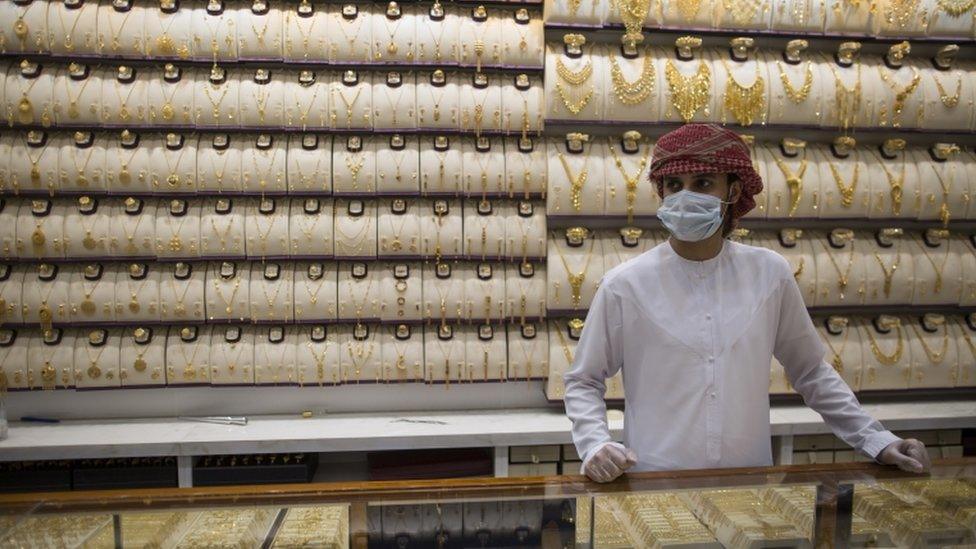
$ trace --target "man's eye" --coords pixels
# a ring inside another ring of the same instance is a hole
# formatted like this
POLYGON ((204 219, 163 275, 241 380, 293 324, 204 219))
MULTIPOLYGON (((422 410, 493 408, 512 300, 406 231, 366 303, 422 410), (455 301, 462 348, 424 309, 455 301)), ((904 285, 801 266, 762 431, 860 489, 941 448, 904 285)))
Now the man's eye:
POLYGON ((697 182, 697 186, 700 188, 708 188, 712 185, 712 181, 708 179, 699 179, 697 182))

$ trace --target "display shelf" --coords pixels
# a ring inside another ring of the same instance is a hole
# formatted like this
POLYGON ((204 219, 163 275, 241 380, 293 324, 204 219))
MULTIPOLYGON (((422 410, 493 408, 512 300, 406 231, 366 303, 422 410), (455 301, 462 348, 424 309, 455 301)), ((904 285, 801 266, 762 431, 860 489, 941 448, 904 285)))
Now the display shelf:
MULTIPOLYGON (((678 122, 587 121, 583 120, 551 119, 547 118, 544 122, 544 134, 550 136, 563 136, 571 132, 584 132, 594 136, 616 136, 626 130, 639 130, 645 137, 656 138, 685 124, 678 122)), ((914 128, 900 128, 894 131, 890 128, 858 127, 852 131, 857 137, 859 143, 875 145, 880 144, 894 134, 909 140, 912 145, 946 142, 955 142, 961 145, 976 146, 976 131, 945 131, 914 128)), ((778 140, 784 137, 793 137, 800 136, 807 141, 828 143, 845 132, 837 128, 811 125, 763 125, 741 126, 733 124, 724 124, 730 129, 742 134, 760 137, 764 140, 778 140)))
MULTIPOLYGON (((423 448, 499 447, 503 446, 571 443, 571 422, 561 409, 512 409, 417 413, 371 413, 337 414, 305 419, 297 416, 251 416, 247 426, 231 426, 182 421, 171 418, 111 420, 74 420, 53 424, 11 422, 8 439, 0 441, 0 461, 155 456, 196 456, 239 453, 342 452, 423 448)), ((866 412, 892 430, 907 430, 969 427, 976 421, 976 400, 945 400, 940 402, 913 402, 864 404, 866 412)), ((829 429, 815 411, 804 406, 776 406, 769 411, 772 436, 828 433, 829 429)), ((611 411, 608 418, 612 436, 617 440, 623 435, 623 414, 611 411)))
MULTIPOLYGON (((501 137, 522 135, 522 130, 492 130, 425 128, 304 128, 294 126, 268 126, 247 128, 228 126, 194 126, 186 125, 158 126, 127 124, 71 125, 55 125, 45 126, 37 124, 17 124, 10 125, 5 131, 21 131, 25 132, 33 130, 46 132, 62 130, 81 131, 119 131, 127 129, 142 134, 154 133, 158 134, 177 133, 226 134, 236 135, 241 134, 288 134, 349 135, 370 136, 379 134, 384 135, 400 134, 405 135, 441 135, 466 137, 470 136, 501 137)), ((533 131, 527 135, 534 138, 542 133, 533 131)))
MULTIPOLYGON (((378 254, 370 256, 308 255, 219 255, 172 257, 142 256, 102 256, 80 257, 6 258, 0 259, 0 263, 11 264, 82 264, 99 263, 118 264, 149 261, 164 264, 170 264, 180 262, 189 263, 219 261, 241 262, 254 261, 287 262, 313 261, 374 262, 434 262, 436 258, 432 255, 388 255, 378 254)), ((544 256, 529 256, 524 258, 519 256, 477 255, 459 255, 445 254, 440 256, 441 261, 474 263, 485 262, 497 262, 511 264, 519 264, 525 262, 544 264, 548 259, 544 256)))
MULTIPOLYGON (((643 26, 646 44, 671 42, 679 36, 696 35, 706 38, 723 38, 741 36, 748 36, 766 39, 780 39, 784 41, 799 38, 824 41, 834 46, 841 42, 858 41, 870 45, 881 45, 886 46, 909 40, 912 44, 942 46, 946 44, 957 44, 963 47, 976 44, 971 36, 944 37, 918 36, 877 36, 860 33, 835 33, 794 30, 746 29, 735 29, 682 26, 656 26, 643 26)), ((566 32, 581 33, 608 41, 618 42, 625 30, 622 24, 609 23, 603 24, 571 24, 546 22, 545 27, 548 41, 566 32)))
MULTIPOLYGON (((323 60, 307 60, 297 61, 277 59, 262 59, 249 58, 234 60, 218 60, 216 64, 220 66, 248 69, 263 68, 273 70, 325 69, 338 71, 348 69, 373 72, 394 71, 400 72, 417 71, 425 72, 440 69, 466 73, 476 72, 509 74, 513 72, 540 73, 544 70, 542 65, 514 65, 483 63, 479 71, 476 64, 454 63, 401 63, 367 62, 354 63, 323 60)), ((167 63, 183 67, 211 68, 214 64, 214 60, 207 58, 189 59, 158 57, 150 59, 139 57, 109 56, 98 54, 74 54, 69 56, 45 53, 29 53, 7 52, 0 54, 0 61, 26 59, 38 62, 68 63, 73 62, 83 63, 90 62, 105 66, 127 65, 135 68, 146 67, 158 68, 167 63)))
MULTIPOLYGON (((772 219, 747 218, 737 220, 737 227, 754 230, 803 229, 822 229, 838 227, 856 229, 898 228, 921 231, 943 227, 938 220, 925 221, 902 219, 831 218, 819 219, 782 218, 772 219)), ((626 223, 626 215, 573 215, 569 216, 547 215, 548 229, 556 229, 582 225, 592 229, 615 229, 626 225, 630 225, 650 229, 664 229, 663 225, 656 216, 635 215, 631 223, 626 223)), ((976 231, 976 220, 952 220, 947 228, 951 231, 965 233, 976 231)))

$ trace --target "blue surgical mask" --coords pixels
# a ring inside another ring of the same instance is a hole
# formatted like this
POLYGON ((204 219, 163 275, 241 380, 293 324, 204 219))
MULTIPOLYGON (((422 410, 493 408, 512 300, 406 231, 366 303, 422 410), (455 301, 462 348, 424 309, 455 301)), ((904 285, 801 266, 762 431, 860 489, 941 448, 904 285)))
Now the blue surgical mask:
POLYGON ((701 241, 710 237, 722 226, 723 218, 723 204, 731 204, 715 196, 688 190, 682 190, 666 197, 657 212, 657 216, 676 239, 689 242, 701 241))

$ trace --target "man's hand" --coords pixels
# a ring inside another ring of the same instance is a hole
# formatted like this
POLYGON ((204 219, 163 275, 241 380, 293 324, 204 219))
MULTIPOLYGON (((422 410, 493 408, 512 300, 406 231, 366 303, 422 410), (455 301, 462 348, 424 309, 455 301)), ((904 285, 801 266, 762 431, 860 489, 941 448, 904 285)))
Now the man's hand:
POLYGON ((614 442, 603 445, 588 461, 584 470, 585 475, 594 481, 603 483, 612 481, 618 477, 637 462, 637 457, 636 453, 620 444, 614 442))
POLYGON ((884 464, 897 466, 900 470, 916 473, 921 473, 929 470, 931 464, 928 453, 923 443, 915 439, 907 439, 894 442, 885 447, 878 456, 878 461, 884 464))

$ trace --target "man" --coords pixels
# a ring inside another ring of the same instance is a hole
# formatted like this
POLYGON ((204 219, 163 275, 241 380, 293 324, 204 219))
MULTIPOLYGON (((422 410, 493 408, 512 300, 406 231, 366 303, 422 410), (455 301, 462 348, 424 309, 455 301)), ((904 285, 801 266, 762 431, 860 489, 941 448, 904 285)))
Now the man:
POLYGON ((738 220, 755 206, 754 196, 762 190, 762 180, 754 169, 748 148, 737 134, 714 124, 689 124, 663 136, 656 145, 649 178, 664 201, 657 214, 671 234, 669 240, 605 273, 591 305, 571 369, 564 374, 566 411, 573 423, 573 439, 583 461, 581 472, 597 482, 609 482, 627 470, 638 471, 771 465, 768 388, 771 359, 777 357, 794 388, 842 440, 881 463, 896 465, 907 471, 921 472, 931 466, 924 445, 915 439, 902 440, 865 413, 848 386, 824 358, 826 350, 810 318, 788 262, 776 252, 726 240, 738 220), (605 380, 622 369, 626 404, 624 445, 612 441, 606 421, 605 380))

